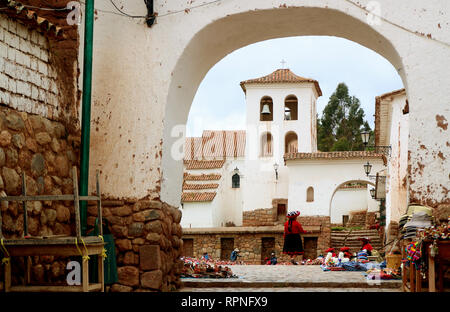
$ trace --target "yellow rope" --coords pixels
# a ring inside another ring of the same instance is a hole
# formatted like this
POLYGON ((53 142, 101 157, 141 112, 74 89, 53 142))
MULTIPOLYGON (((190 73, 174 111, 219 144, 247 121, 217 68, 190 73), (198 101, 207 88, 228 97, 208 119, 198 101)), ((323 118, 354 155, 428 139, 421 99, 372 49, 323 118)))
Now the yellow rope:
POLYGON ((3 238, 1 238, 1 244, 3 253, 7 256, 2 258, 2 264, 9 264, 10 262, 10 255, 5 246, 4 245, 3 238))
MULTIPOLYGON (((90 259, 88 255, 83 255, 83 254, 78 245, 78 242, 76 237, 75 239, 75 243, 77 248, 79 252, 82 257, 83 261, 86 261, 90 259)), ((87 249, 84 243, 83 239, 81 239, 82 242, 86 250, 86 254, 87 253, 87 249)))
MULTIPOLYGON (((107 249, 103 248, 101 256, 105 259, 106 257, 107 259, 107 255, 106 250, 107 249)), ((101 239, 104 244, 104 239, 102 235, 99 235, 99 236, 101 239)))

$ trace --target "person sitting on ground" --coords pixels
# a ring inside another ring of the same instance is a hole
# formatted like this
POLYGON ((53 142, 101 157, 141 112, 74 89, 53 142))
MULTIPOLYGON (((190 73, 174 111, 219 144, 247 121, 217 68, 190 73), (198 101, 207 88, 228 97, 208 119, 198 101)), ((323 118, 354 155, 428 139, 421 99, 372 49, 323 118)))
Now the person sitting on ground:
POLYGON ((352 255, 351 254, 349 251, 350 251, 350 248, 348 247, 342 247, 340 250, 340 252, 338 258, 341 262, 346 262, 350 261, 352 255))
POLYGON ((276 265, 277 263, 277 259, 274 252, 272 252, 271 255, 270 261, 270 265, 276 265))
POLYGON ((210 258, 207 252, 205 252, 202 257, 202 259, 208 261, 210 258))
POLYGON ((239 249, 237 248, 235 248, 232 252, 230 256, 230 260, 234 262, 238 259, 236 258, 241 256, 239 254, 239 249))
POLYGON ((358 239, 362 242, 362 245, 361 250, 364 251, 364 249, 369 257, 370 255, 371 257, 373 248, 370 243, 370 239, 367 237, 362 237, 358 239))

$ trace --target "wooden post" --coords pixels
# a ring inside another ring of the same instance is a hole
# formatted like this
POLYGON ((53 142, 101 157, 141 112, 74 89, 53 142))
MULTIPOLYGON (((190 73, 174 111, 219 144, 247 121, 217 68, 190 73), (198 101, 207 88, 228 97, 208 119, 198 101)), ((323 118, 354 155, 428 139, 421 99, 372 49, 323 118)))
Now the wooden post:
POLYGON ((4 282, 4 288, 5 292, 10 292, 11 284, 11 260, 6 263, 5 264, 4 275, 5 273, 4 282))
POLYGON ((410 292, 415 292, 415 278, 416 270, 414 265, 411 261, 410 266, 410 292))
MULTIPOLYGON (((82 262, 82 286, 83 292, 88 292, 89 290, 89 261, 83 259, 82 262)), ((87 255, 87 254, 86 250, 83 250, 83 256, 87 255)))
POLYGON ((73 166, 72 172, 73 178, 74 198, 75 219, 76 225, 76 233, 77 239, 81 239, 81 230, 80 215, 79 200, 78 185, 77 174, 77 170, 75 166, 73 166))
POLYGON ((436 292, 435 270, 435 263, 434 256, 433 258, 429 252, 428 259, 428 274, 429 288, 429 292, 436 292))
POLYGON ((422 276, 420 270, 416 270, 415 278, 416 288, 415 287, 416 292, 421 292, 422 290, 422 276))

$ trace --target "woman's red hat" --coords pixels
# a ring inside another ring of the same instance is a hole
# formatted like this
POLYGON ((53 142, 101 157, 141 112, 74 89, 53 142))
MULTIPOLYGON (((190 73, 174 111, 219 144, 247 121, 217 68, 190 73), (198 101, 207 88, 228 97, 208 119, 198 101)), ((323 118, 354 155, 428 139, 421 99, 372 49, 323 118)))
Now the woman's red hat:
POLYGON ((345 252, 345 251, 349 251, 351 249, 348 247, 342 247, 340 250, 340 251, 345 252))
POLYGON ((296 210, 298 211, 292 211, 287 214, 287 218, 289 218, 289 219, 298 217, 300 215, 300 211, 296 210))
POLYGON ((334 250, 334 248, 329 248, 324 252, 333 252, 334 250))

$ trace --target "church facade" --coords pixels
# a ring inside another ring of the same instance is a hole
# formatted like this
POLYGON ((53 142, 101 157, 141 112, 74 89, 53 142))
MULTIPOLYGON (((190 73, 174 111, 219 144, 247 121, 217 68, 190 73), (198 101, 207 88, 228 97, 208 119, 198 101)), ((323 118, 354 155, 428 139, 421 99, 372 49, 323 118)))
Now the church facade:
POLYGON ((305 236, 305 248, 310 248, 307 253, 313 258, 330 246, 331 223, 341 224, 344 215, 348 217, 352 210, 364 210, 374 213, 378 212, 378 204, 370 195, 369 189, 376 184, 367 178, 362 167, 369 159, 375 173, 384 167, 382 155, 364 151, 346 152, 321 152, 317 150, 316 108, 317 98, 323 94, 316 80, 299 76, 288 69, 279 69, 266 76, 241 82, 246 101, 246 129, 233 131, 204 131, 201 137, 186 137, 184 164, 182 206, 183 217, 181 221, 186 254, 199 257, 205 251, 217 258, 227 259, 227 254, 235 247, 244 249, 245 259, 258 263, 271 248, 281 254, 283 226, 287 211, 301 210, 300 222, 312 233, 305 236), (222 245, 230 245, 226 251, 222 245))

